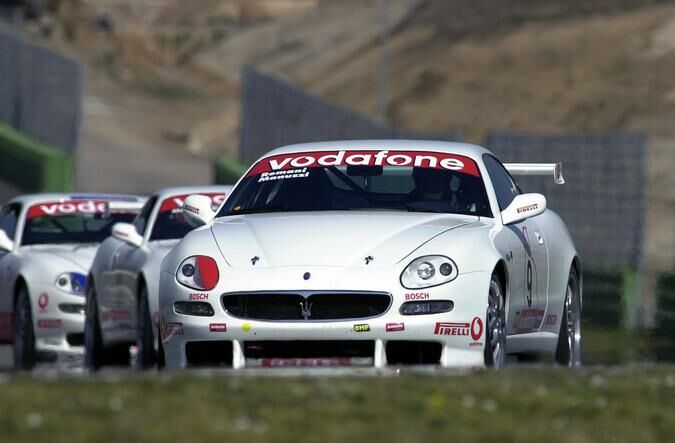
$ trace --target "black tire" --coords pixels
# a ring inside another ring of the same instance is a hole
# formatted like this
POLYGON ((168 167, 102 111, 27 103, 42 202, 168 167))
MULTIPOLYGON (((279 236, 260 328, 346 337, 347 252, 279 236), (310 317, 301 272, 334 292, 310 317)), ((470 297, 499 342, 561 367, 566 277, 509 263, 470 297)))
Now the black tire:
POLYGON ((164 368, 165 366, 165 357, 162 340, 161 337, 161 328, 158 324, 157 335, 157 344, 158 342, 157 349, 157 368, 160 370, 164 368))
POLYGON ((30 298, 26 287, 23 284, 19 289, 14 315, 14 333, 13 346, 14 366, 15 370, 26 371, 33 369, 37 360, 37 355, 35 347, 35 337, 30 298))
POLYGON ((103 359, 104 351, 101 334, 101 330, 99 321, 97 300, 95 290, 92 283, 88 290, 85 314, 84 340, 85 346, 85 365, 88 370, 94 372, 101 368, 104 363, 103 359))
POLYGON ((563 366, 572 367, 576 367, 581 366, 581 307, 579 277, 573 266, 570 271, 564 301, 558 340, 555 356, 555 362, 563 366))
POLYGON ((136 344, 137 348, 136 369, 141 370, 145 370, 155 366, 157 358, 154 346, 152 321, 149 308, 147 288, 143 285, 140 290, 139 297, 137 320, 137 340, 136 344))
MULTIPOLYGON (((485 334, 484 361, 486 367, 500 368, 506 365, 506 321, 505 298, 504 287, 499 276, 494 273, 491 277, 485 320, 485 334)), ((473 334, 473 322, 471 331, 473 334)))

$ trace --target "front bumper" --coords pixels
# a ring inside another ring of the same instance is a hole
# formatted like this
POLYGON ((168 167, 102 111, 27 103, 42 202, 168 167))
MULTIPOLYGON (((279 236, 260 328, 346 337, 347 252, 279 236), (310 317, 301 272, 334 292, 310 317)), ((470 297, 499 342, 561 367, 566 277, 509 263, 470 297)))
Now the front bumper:
POLYGON ((65 293, 48 284, 35 284, 30 289, 36 352, 40 361, 76 364, 82 362, 84 354, 84 338, 83 334, 85 317, 84 313, 85 297, 65 293), (66 305, 77 312, 65 312, 66 305), (81 310, 77 309, 81 305, 81 310))
POLYGON ((289 268, 285 270, 271 270, 241 271, 234 278, 221 277, 221 284, 211 292, 199 294, 199 301, 210 303, 216 315, 209 317, 176 314, 173 308, 174 302, 196 300, 195 291, 178 284, 173 274, 163 273, 160 280, 161 334, 167 368, 182 368, 192 365, 188 350, 194 343, 220 342, 226 346, 211 348, 211 352, 228 352, 223 364, 237 369, 246 367, 285 365, 288 359, 260 358, 260 352, 250 350, 266 342, 294 344, 300 342, 323 342, 329 347, 335 343, 364 342, 369 344, 372 355, 349 360, 332 358, 331 349, 326 349, 322 358, 312 360, 296 359, 297 364, 363 363, 377 367, 387 366, 391 357, 391 343, 410 342, 439 344, 439 356, 436 363, 445 367, 475 367, 484 365, 485 316, 490 277, 487 273, 478 272, 460 275, 452 282, 432 288, 412 291, 401 287, 396 276, 382 275, 377 278, 345 278, 345 269, 301 269, 319 277, 312 284, 295 280, 292 287, 286 274, 297 275, 300 270, 289 268), (221 295, 225 293, 280 290, 281 288, 299 291, 370 291, 387 292, 392 295, 392 303, 387 312, 375 318, 342 320, 270 321, 235 318, 222 307, 221 295), (399 309, 402 303, 410 300, 412 296, 426 300, 452 300, 455 306, 450 312, 427 315, 401 315, 399 309), (349 281, 350 285, 338 285, 336 281, 349 281), (377 281, 395 282, 387 287, 377 281))

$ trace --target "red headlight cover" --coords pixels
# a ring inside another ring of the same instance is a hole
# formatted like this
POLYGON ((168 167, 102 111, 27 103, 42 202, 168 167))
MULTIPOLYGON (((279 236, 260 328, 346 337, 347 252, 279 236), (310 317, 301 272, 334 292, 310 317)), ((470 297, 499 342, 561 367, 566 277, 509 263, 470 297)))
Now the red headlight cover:
POLYGON ((219 278, 219 271, 216 263, 213 258, 206 256, 196 256, 196 269, 195 282, 205 290, 211 290, 217 285, 219 278))

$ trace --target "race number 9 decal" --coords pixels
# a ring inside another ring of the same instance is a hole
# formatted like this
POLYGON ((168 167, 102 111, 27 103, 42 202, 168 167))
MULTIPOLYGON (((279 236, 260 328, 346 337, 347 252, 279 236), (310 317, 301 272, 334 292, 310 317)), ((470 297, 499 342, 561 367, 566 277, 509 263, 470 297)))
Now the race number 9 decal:
POLYGON ((527 264, 526 276, 527 298, 528 308, 531 307, 532 301, 533 279, 532 264, 532 260, 528 257, 527 264))

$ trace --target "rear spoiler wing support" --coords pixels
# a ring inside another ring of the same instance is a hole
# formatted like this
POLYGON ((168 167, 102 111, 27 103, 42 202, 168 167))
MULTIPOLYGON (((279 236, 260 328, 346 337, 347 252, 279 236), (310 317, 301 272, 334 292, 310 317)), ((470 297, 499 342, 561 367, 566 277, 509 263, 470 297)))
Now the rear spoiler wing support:
POLYGON ((556 184, 564 184, 565 182, 562 172, 562 162, 556 163, 505 163, 504 166, 511 175, 518 176, 548 176, 552 175, 553 179, 556 184))

